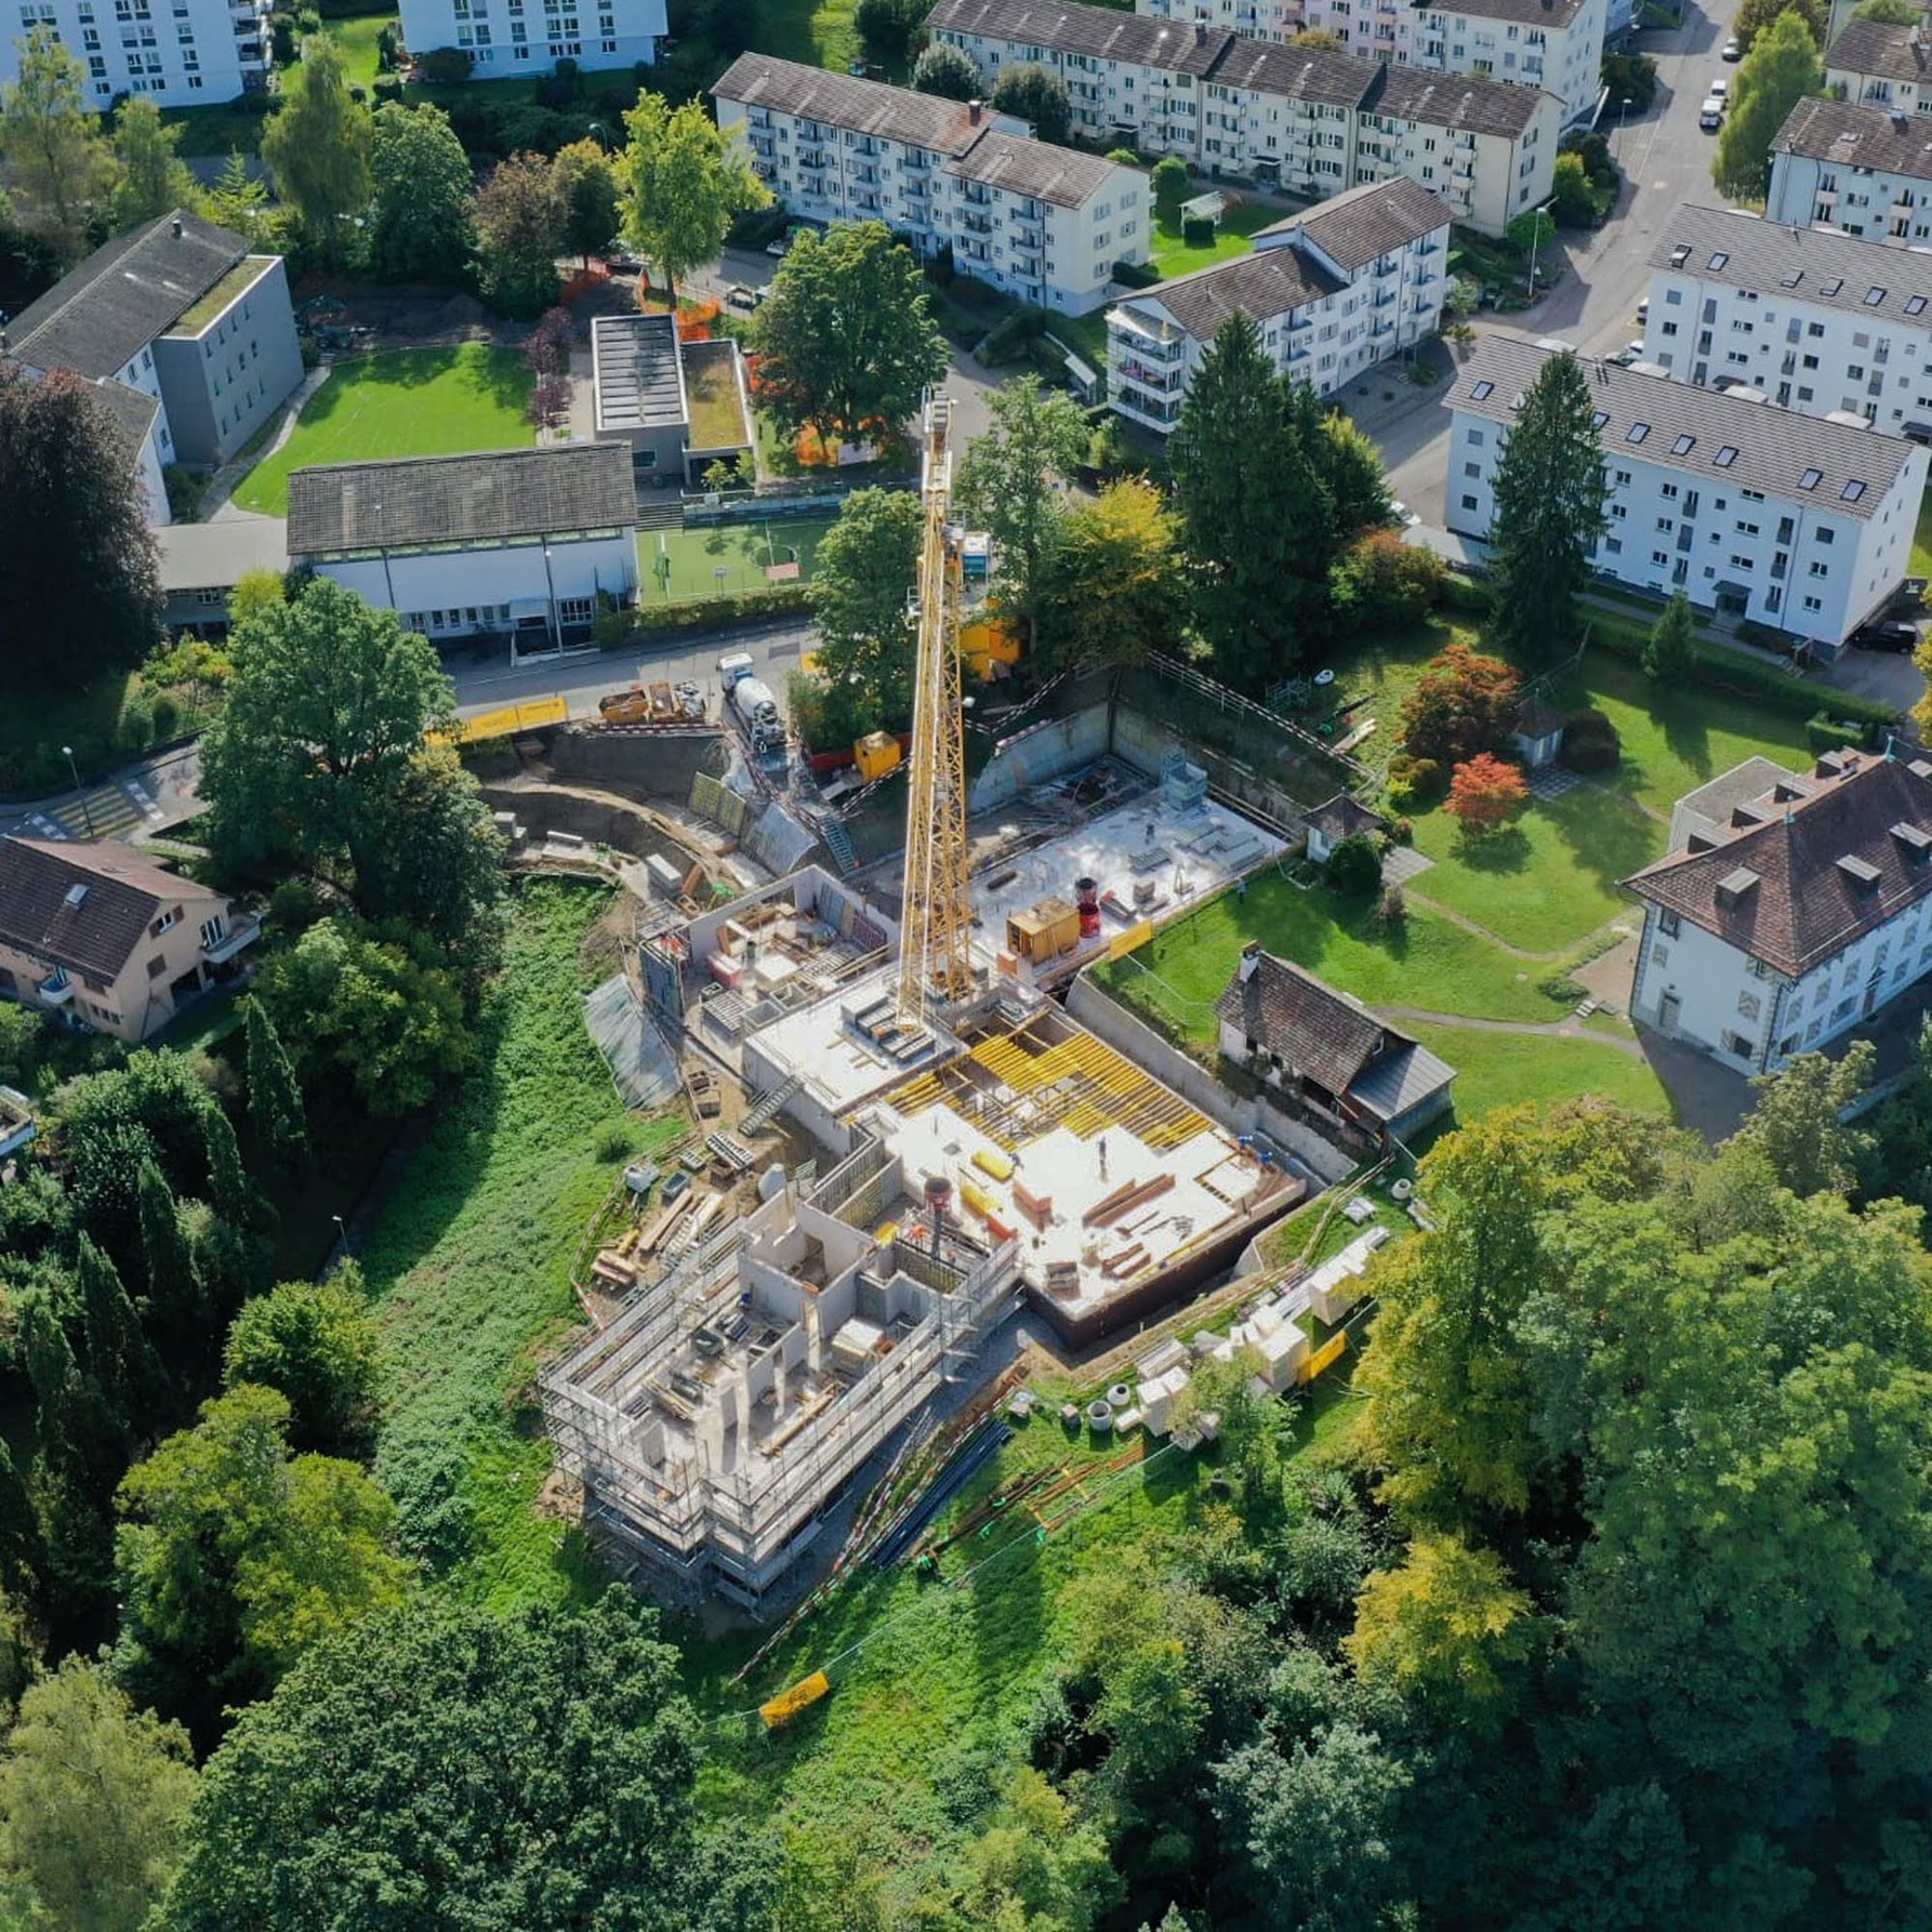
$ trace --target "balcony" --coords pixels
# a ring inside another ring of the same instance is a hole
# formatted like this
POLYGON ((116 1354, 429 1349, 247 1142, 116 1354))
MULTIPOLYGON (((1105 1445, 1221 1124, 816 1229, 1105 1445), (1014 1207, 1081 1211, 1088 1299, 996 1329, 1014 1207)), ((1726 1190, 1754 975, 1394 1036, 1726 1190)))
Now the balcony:
POLYGON ((1179 400, 1168 398, 1156 398, 1123 385, 1118 392, 1117 407, 1122 413, 1127 414, 1151 427, 1164 429, 1172 425, 1178 418, 1180 407, 1179 400))
POLYGON ((229 921, 210 922, 214 930, 213 938, 204 940, 202 955, 209 963, 216 965, 226 964, 259 937, 262 929, 260 918, 252 914, 242 914, 229 921))
POLYGON ((969 213, 960 214, 959 225, 967 233, 978 236, 990 236, 993 231, 993 223, 989 215, 969 213))
POLYGON ((56 968, 37 984, 36 993, 43 1006, 49 1008, 65 1008, 73 1000, 73 985, 63 969, 56 968))
POLYGON ((1178 365, 1167 369, 1151 366, 1129 355, 1123 355, 1114 362, 1115 370, 1122 380, 1134 382, 1158 394, 1171 395, 1181 386, 1181 372, 1178 365))
POLYGON ((1133 354, 1164 363, 1175 360, 1181 355, 1181 337, 1150 324, 1130 309, 1118 306, 1107 313, 1109 332, 1130 337, 1133 354))

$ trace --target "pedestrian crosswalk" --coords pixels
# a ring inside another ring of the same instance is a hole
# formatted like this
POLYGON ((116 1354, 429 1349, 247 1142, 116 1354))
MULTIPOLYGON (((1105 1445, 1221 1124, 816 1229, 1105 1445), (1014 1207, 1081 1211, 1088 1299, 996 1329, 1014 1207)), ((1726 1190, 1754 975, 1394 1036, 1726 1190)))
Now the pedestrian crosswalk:
POLYGON ((148 791, 138 781, 100 786, 56 808, 28 815, 27 823, 36 836, 56 838, 127 838, 163 815, 148 791))

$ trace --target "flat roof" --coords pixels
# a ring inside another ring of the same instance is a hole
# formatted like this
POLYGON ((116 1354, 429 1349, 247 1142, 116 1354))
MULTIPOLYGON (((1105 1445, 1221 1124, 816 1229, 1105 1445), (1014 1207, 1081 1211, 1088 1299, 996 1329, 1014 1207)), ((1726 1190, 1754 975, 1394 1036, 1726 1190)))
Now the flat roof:
POLYGON ((689 423, 689 412, 674 319, 669 315, 599 316, 592 323, 592 355, 596 426, 599 432, 641 428, 681 428, 689 423))
POLYGON ((170 337, 192 338, 198 335, 270 270, 280 258, 275 256, 255 254, 243 258, 184 313, 167 332, 170 337))
POLYGON ((154 531, 160 554, 160 582, 164 592, 233 586, 242 574, 254 568, 282 574, 289 567, 285 526, 281 520, 266 517, 239 516, 206 524, 172 524, 154 531))

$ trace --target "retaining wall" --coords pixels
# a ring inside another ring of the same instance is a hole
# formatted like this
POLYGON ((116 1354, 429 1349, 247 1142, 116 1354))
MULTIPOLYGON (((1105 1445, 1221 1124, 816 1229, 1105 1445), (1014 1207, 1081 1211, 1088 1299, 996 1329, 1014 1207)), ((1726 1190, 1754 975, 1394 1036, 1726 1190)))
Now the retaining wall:
POLYGON ((689 797, 694 777, 701 770, 716 771, 720 762, 716 749, 724 735, 721 729, 662 735, 563 728, 552 733, 549 757, 554 772, 560 780, 623 783, 682 803, 689 797))

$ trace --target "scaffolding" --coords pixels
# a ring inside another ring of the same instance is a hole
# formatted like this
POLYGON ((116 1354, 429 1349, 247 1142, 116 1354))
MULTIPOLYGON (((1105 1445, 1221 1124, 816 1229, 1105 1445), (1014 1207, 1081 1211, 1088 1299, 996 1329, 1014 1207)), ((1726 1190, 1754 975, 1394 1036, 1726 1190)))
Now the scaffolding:
POLYGON ((956 1228, 874 1228, 876 1214, 908 1190, 896 1157, 867 1139, 805 1199, 788 1188, 693 1254, 541 1378, 542 1406, 559 1464, 582 1484, 586 1520, 608 1531, 674 1592, 692 1600, 712 1589, 755 1611, 782 1591, 828 1507, 877 1449, 949 1382, 967 1376, 987 1336, 1011 1303, 1018 1271, 1015 1240, 979 1241, 956 1228))

